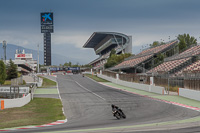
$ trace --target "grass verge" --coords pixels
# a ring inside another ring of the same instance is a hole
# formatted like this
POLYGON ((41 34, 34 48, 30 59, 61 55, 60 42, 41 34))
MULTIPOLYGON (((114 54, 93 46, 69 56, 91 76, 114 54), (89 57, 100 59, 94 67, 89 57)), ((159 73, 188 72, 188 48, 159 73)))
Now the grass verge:
POLYGON ((61 99, 45 98, 34 98, 31 102, 24 106, 23 107, 6 109, 4 110, 0 110, 0 129, 7 128, 23 126, 32 125, 36 125, 47 124, 58 120, 62 120, 66 118, 65 117, 63 114, 62 109, 62 104, 60 100, 61 99))
POLYGON ((52 86, 56 86, 56 82, 53 81, 48 79, 41 76, 38 76, 43 79, 43 83, 41 88, 52 87, 52 86))
POLYGON ((84 75, 98 82, 110 82, 106 80, 98 77, 96 75, 86 74, 84 75))
MULTIPOLYGON (((178 88, 180 88, 178 86, 172 87, 173 86, 169 86, 169 91, 176 92, 178 92, 178 88)), ((168 86, 162 86, 165 88, 168 90, 168 86)))
POLYGON ((11 85, 11 80, 6 80, 3 85, 11 85))

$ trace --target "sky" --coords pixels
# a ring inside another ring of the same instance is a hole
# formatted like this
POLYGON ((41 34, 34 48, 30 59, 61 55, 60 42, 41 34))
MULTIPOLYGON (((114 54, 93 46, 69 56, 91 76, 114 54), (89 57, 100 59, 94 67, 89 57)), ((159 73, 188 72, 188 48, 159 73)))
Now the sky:
POLYGON ((74 58, 81 64, 86 64, 97 58, 93 49, 83 48, 83 46, 92 34, 94 32, 106 31, 109 32, 117 32, 132 36, 133 53, 135 53, 143 46, 150 44, 154 41, 160 41, 162 40, 167 41, 175 39, 178 34, 188 33, 196 38, 200 41, 200 0, 0 0, 0 42, 6 40, 8 44, 13 44, 37 50, 37 44, 41 45, 39 50, 43 51, 43 35, 40 29, 40 12, 52 11, 54 14, 54 33, 51 34, 52 38, 52 53, 59 54, 68 57, 74 58))

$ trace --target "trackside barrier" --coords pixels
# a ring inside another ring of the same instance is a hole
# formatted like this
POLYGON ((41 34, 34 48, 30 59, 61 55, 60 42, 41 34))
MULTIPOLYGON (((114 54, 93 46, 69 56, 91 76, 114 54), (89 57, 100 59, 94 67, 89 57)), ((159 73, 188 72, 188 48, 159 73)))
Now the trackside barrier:
POLYGON ((92 76, 92 72, 82 72, 82 74, 91 74, 92 76))
POLYGON ((3 108, 8 108, 21 107, 25 105, 31 101, 31 94, 29 93, 28 95, 21 98, 11 99, 7 99, 1 100, 1 110, 2 108, 2 101, 4 101, 3 108))
POLYGON ((191 99, 195 100, 200 101, 200 91, 194 90, 183 88, 179 88, 179 92, 178 90, 179 94, 179 96, 185 97, 191 99))
POLYGON ((5 109, 4 108, 4 100, 1 100, 1 110, 5 109))
POLYGON ((117 79, 103 75, 97 74, 98 77, 105 79, 113 83, 114 83, 124 86, 136 89, 142 90, 144 91, 151 92, 159 94, 167 94, 167 93, 164 88, 164 87, 157 86, 151 85, 142 84, 138 83, 129 82, 117 79))
POLYGON ((39 81, 37 83, 37 87, 41 87, 43 82, 43 79, 41 78, 39 78, 39 81))

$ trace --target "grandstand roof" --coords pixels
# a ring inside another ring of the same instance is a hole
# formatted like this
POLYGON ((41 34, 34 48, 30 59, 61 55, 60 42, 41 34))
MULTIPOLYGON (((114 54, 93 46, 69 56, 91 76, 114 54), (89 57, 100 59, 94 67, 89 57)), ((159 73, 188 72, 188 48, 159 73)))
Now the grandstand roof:
POLYGON ((120 33, 112 32, 94 32, 87 41, 84 45, 83 47, 86 48, 93 48, 98 44, 108 35, 116 35, 121 36, 127 39, 128 39, 128 36, 124 34, 120 33))

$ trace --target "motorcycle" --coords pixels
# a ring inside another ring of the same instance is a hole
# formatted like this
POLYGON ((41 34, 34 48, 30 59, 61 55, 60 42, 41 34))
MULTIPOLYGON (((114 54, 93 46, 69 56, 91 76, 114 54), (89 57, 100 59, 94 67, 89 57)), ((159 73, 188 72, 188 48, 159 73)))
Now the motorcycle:
POLYGON ((121 109, 120 109, 113 111, 113 116, 117 118, 118 119, 122 119, 120 118, 126 119, 126 116, 121 109))

